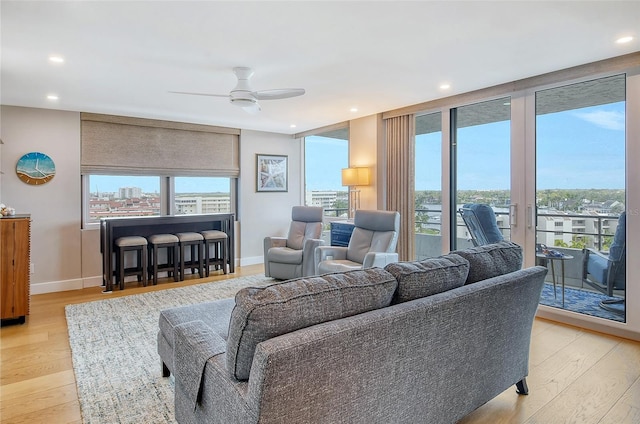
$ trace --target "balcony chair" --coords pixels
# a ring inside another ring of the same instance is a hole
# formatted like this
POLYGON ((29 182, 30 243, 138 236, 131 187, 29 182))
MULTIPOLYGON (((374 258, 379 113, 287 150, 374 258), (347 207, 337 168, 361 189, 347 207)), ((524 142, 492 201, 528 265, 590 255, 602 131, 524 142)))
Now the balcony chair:
POLYGON ((322 225, 324 209, 320 207, 294 206, 292 210, 292 220, 287 237, 264 237, 264 258, 265 276, 283 280, 314 275, 314 251, 316 247, 321 245, 325 242, 320 239, 322 232, 322 225))
POLYGON ((321 246, 315 249, 315 274, 319 275, 332 272, 337 272, 374 267, 384 267, 386 264, 399 261, 396 249, 400 225, 400 213, 393 211, 356 210, 354 218, 354 229, 347 247, 337 246, 321 246))
MULTIPOLYGON (((582 281, 592 287, 600 291, 610 297, 614 297, 614 290, 625 290, 626 282, 626 212, 623 212, 619 218, 618 223, 608 255, 592 249, 583 249, 583 270, 582 281)), ((614 304, 624 304, 624 298, 616 298, 601 301, 600 306, 604 309, 620 315, 624 315, 624 305, 621 309, 611 306, 614 304)))
POLYGON ((486 204, 473 203, 471 204, 465 204, 458 210, 468 229, 474 246, 496 243, 505 240, 497 224, 496 216, 492 208, 486 204))

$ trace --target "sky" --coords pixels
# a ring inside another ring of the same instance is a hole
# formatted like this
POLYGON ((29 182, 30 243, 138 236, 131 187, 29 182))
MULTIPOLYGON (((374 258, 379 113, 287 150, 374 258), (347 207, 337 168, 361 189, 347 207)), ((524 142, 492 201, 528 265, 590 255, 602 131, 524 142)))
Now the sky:
MULTIPOLYGON (((536 129, 536 189, 625 189, 625 160, 624 143, 625 139, 624 102, 610 104, 537 116, 536 129)), ((463 128, 458 131, 458 190, 492 190, 509 189, 510 161, 509 154, 510 124, 508 120, 494 123, 463 128)), ((416 190, 439 190, 441 175, 441 133, 418 135, 416 145, 416 190)))
MULTIPOLYGON (((536 124, 536 161, 537 189, 623 189, 625 176, 624 168, 625 112, 624 102, 566 111, 538 116, 536 124)), ((463 190, 496 190, 509 189, 510 161, 509 150, 510 124, 508 120, 494 123, 461 128, 458 133, 458 189, 463 190)), ((344 140, 313 136, 305 139, 306 161, 306 190, 347 190, 341 184, 341 169, 348 167, 348 143, 344 140)), ((439 190, 441 174, 441 133, 418 135, 416 142, 416 190, 439 190)), ((140 186, 147 193, 160 192, 158 177, 106 177, 93 175, 90 180, 90 191, 116 192, 119 187, 140 186)), ((185 177, 176 179, 176 193, 229 191, 228 178, 209 178, 185 177)))

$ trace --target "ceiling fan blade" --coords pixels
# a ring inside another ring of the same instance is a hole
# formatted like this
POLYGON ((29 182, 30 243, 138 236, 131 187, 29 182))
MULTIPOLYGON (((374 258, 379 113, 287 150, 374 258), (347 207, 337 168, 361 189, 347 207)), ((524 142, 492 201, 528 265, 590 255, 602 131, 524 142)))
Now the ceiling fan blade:
POLYGON ((289 88, 287 89, 281 89, 261 90, 253 92, 252 93, 255 98, 259 100, 272 100, 289 98, 304 95, 306 90, 299 88, 289 88))
POLYGON ((230 97, 228 94, 224 95, 219 94, 201 93, 191 92, 173 91, 169 91, 169 93, 177 94, 194 95, 200 96, 215 97, 229 98, 230 97))

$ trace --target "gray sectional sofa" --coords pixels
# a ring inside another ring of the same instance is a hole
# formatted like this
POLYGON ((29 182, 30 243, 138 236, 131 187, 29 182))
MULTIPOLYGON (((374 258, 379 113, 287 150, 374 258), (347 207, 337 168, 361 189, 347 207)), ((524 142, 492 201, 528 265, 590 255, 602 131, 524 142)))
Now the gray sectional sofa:
POLYGON ((373 268, 284 281, 262 288, 243 288, 235 298, 165 310, 160 314, 158 346, 165 376, 175 374, 175 412, 178 423, 352 423, 454 423, 512 385, 525 394, 531 327, 547 270, 542 267, 521 269, 522 251, 510 241, 466 250, 423 261, 392 263, 383 268, 373 268))

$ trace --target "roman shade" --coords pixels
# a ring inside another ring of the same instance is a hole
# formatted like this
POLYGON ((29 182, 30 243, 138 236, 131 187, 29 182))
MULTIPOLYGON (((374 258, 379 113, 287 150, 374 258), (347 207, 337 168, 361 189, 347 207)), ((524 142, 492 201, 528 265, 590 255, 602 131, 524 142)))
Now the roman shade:
POLYGON ((85 113, 81 113, 81 174, 189 176, 239 177, 239 129, 147 119, 85 113))

